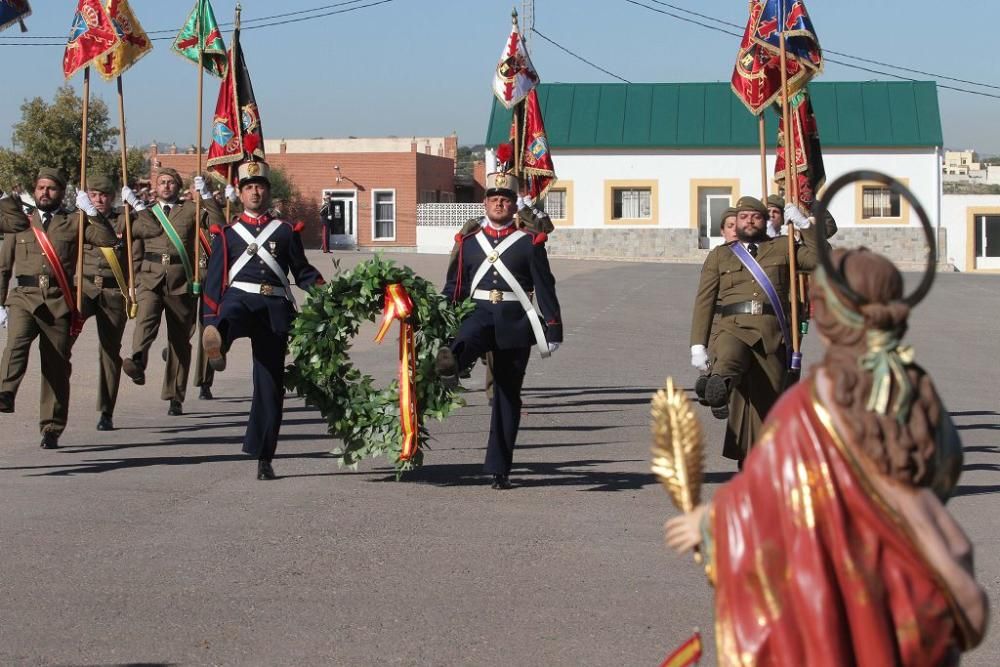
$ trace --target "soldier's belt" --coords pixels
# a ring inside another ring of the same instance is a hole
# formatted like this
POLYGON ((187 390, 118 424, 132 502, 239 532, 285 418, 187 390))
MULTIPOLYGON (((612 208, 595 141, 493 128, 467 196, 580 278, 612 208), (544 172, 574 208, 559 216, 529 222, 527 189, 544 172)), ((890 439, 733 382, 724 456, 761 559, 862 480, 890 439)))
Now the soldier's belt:
POLYGON ((771 305, 763 301, 752 300, 721 306, 717 306, 715 312, 723 317, 737 315, 775 315, 775 311, 771 305))
POLYGON ((180 258, 174 256, 169 253, 158 253, 146 252, 144 255, 144 260, 165 265, 169 265, 173 263, 180 263, 180 258))
POLYGON ((514 302, 518 301, 517 295, 513 291, 490 290, 477 289, 473 291, 472 298, 475 300, 489 301, 491 303, 495 304, 503 302, 514 302))
POLYGON ((276 296, 285 298, 290 300, 290 296, 283 287, 264 283, 256 283, 240 281, 234 281, 230 283, 229 287, 248 293, 259 294, 266 296, 276 296))
POLYGON ((16 276, 18 282, 18 286, 25 287, 37 287, 45 289, 50 288, 58 289, 59 287, 55 282, 50 275, 44 274, 38 275, 20 275, 16 276))
POLYGON ((106 277, 99 275, 93 276, 84 276, 85 280, 92 283, 100 289, 113 289, 117 290, 121 288, 116 278, 112 277, 106 277))

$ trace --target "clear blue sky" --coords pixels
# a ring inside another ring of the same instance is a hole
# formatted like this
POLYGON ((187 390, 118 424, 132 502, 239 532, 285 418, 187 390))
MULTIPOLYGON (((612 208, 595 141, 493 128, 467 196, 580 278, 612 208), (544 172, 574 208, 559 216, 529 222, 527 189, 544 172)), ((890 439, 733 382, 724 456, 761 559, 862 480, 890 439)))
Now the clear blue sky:
MULTIPOLYGON (((509 27, 510 9, 521 0, 394 0, 382 5, 286 25, 244 30, 242 40, 267 138, 458 134, 461 145, 483 141, 491 102, 490 79, 509 27)), ((1000 87, 994 39, 1000 22, 1000 1, 968 0, 955 4, 928 0, 813 0, 807 3, 824 48, 1000 87)), ((535 0, 535 28, 571 50, 632 82, 729 81, 739 39, 701 28, 620 0, 535 0)), ((169 51, 169 41, 157 41, 154 50, 125 75, 129 143, 168 142, 195 143, 196 68, 169 51)), ((0 97, 0 128, 8 128, 20 118, 19 106, 26 97, 50 98, 61 81, 62 46, 0 46, 4 70, 4 95, 0 97)), ((946 146, 971 147, 985 154, 1000 154, 1000 99, 939 90, 946 146)), ((615 81, 534 35, 531 42, 531 55, 544 82, 615 81)), ((132 0, 132 5, 147 31, 179 28, 194 2, 190 0, 132 0)), ((76 0, 34 0, 28 36, 67 35, 76 0)), ((747 0, 670 0, 670 4, 740 24, 746 22, 747 0)), ((334 0, 243 0, 244 20, 332 5, 334 0)), ((887 78, 829 63, 821 80, 863 80, 887 78)), ((218 91, 217 80, 206 76, 205 113, 210 118, 218 91)), ((114 87, 94 76, 93 93, 114 105, 114 87)), ((232 21, 234 2, 212 0, 219 21, 232 21)), ((20 34, 15 27, 0 34, 0 44, 20 34)), ((654 0, 636 0, 666 11, 674 11, 654 0)), ((0 144, 9 145, 11 131, 0 132, 0 144)), ((1000 95, 1000 89, 975 88, 1000 95)), ((227 45, 232 31, 225 29, 227 45)))

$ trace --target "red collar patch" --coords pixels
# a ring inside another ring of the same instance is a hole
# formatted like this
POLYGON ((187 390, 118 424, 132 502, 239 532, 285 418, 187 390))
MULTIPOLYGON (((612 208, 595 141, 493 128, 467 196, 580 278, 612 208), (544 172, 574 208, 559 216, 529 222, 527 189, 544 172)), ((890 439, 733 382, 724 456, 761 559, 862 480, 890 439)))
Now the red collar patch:
POLYGON ((239 220, 245 223, 259 227, 268 224, 271 220, 270 214, 266 213, 258 218, 254 218, 244 212, 240 214, 239 220))
POLYGON ((487 223, 483 228, 484 233, 488 236, 495 239, 503 239, 516 231, 516 226, 512 224, 500 229, 496 229, 487 223))

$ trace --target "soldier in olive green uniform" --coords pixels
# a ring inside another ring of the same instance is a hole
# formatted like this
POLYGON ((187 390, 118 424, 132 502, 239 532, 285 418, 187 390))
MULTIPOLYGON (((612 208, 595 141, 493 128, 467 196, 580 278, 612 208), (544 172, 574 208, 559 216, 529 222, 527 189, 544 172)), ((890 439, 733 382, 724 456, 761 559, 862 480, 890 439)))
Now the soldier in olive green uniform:
MULTIPOLYGON (((518 228, 527 229, 531 232, 549 234, 555 229, 554 225, 547 214, 531 205, 523 205, 518 211, 516 219, 518 228)), ((452 271, 453 265, 457 262, 459 245, 458 240, 470 234, 481 226, 485 218, 473 218, 464 223, 456 237, 456 241, 450 253, 448 274, 452 271)), ((485 359, 487 369, 485 383, 485 392, 488 400, 492 405, 493 395, 493 352, 486 352, 485 359)))
POLYGON ((102 248, 88 243, 84 244, 84 296, 82 314, 85 318, 95 317, 100 347, 99 358, 99 383, 97 408, 100 414, 96 430, 109 431, 114 429, 113 416, 117 400, 122 369, 121 344, 128 317, 126 303, 128 267, 125 243, 125 218, 111 206, 115 189, 112 180, 102 175, 91 175, 87 182, 88 193, 95 207, 110 223, 118 238, 118 244, 113 248, 102 248))
MULTIPOLYGON (((178 199, 183 182, 176 170, 161 167, 155 183, 159 206, 183 243, 184 258, 151 208, 141 210, 133 225, 133 235, 143 240, 145 252, 136 276, 138 311, 133 339, 133 354, 123 362, 123 371, 137 384, 144 384, 149 351, 158 334, 162 315, 166 315, 169 354, 160 397, 169 402, 168 415, 182 415, 191 360, 191 339, 196 327, 198 297, 193 293, 186 260, 193 277, 195 230, 195 202, 178 199)), ((194 177, 195 196, 201 196, 202 217, 201 227, 206 230, 209 224, 223 224, 221 209, 212 197, 201 177, 194 177)), ((137 209, 142 206, 131 190, 124 187, 121 198, 137 209)))
MULTIPOLYGON (((767 209, 760 201, 752 197, 742 197, 737 204, 737 241, 712 249, 703 266, 694 307, 691 335, 692 365, 703 371, 710 369, 711 373, 705 385, 705 399, 717 417, 729 419, 723 456, 742 462, 757 435, 760 425, 781 391, 787 363, 787 346, 773 308, 764 290, 734 253, 732 245, 742 244, 756 260, 774 286, 784 311, 788 313, 789 283, 789 253, 787 237, 769 239, 766 232, 767 209), (707 348, 713 328, 718 331, 718 338, 713 342, 711 352, 707 348), (712 327, 716 313, 720 316, 712 327)), ((795 247, 797 266, 807 271, 816 267, 817 257, 813 234, 804 233, 804 243, 795 247)), ((786 218, 792 220, 798 229, 807 229, 811 222, 797 209, 790 206, 785 211, 786 218)))
MULTIPOLYGON (((17 390, 27 368, 29 350, 34 339, 38 337, 41 372, 40 424, 43 448, 54 449, 67 423, 70 389, 72 333, 71 324, 75 311, 74 294, 65 294, 58 279, 59 269, 50 265, 33 229, 5 236, 0 256, 0 299, 6 307, 8 336, 0 367, 0 412, 13 412, 17 390), (18 279, 17 287, 10 288, 13 275, 18 279)), ((66 211, 61 206, 67 179, 60 170, 44 168, 39 171, 34 188, 35 208, 29 214, 31 227, 43 232, 53 247, 70 291, 77 264, 79 213, 66 211)), ((118 241, 114 231, 94 206, 86 192, 77 193, 77 206, 87 214, 84 235, 86 242, 99 246, 112 246, 118 241)), ((0 219, 5 228, 13 227, 26 217, 20 202, 6 198, 0 200, 0 219)))

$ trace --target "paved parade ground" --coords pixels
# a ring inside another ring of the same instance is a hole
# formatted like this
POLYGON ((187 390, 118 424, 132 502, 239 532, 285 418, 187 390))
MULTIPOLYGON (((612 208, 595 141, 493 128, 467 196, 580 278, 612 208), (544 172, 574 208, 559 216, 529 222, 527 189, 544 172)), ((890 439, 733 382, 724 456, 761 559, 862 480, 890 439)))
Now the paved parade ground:
MULTIPOLYGON (((468 405, 443 423, 429 424, 434 438, 423 468, 397 483, 387 461, 364 462, 357 470, 342 469, 323 454, 335 446, 319 414, 290 396, 274 465, 278 481, 256 481, 256 463, 239 452, 251 390, 249 343, 240 340, 215 384, 216 401, 199 401, 191 389, 183 417, 169 417, 158 393, 163 367, 155 344, 144 388, 124 378, 113 433, 96 432, 97 340, 90 322, 75 347, 70 424, 54 452, 39 449, 37 346, 13 415, 0 415, 0 664, 453 665, 655 665, 697 627, 704 633, 708 664, 715 664, 711 589, 693 561, 665 551, 661 524, 675 510, 649 471, 649 397, 669 374, 689 388, 697 375, 689 365, 689 329, 698 265, 557 260, 553 263, 565 323, 566 343, 547 361, 533 355, 525 382, 525 404, 510 491, 493 491, 481 469, 490 413, 482 388, 483 366, 466 381, 468 405)), ((996 517, 1000 495, 1000 341, 1000 276, 940 274, 930 295, 911 319, 910 343, 934 379, 965 440, 966 465, 957 496, 948 504, 975 544, 978 580, 988 589, 995 615, 986 641, 963 665, 1000 665, 1000 546, 996 517)), ((373 325, 356 339, 352 356, 359 368, 387 382, 395 371, 396 344, 373 345, 373 325)), ((707 435, 707 498, 736 466, 720 456, 723 424, 699 407, 707 435)), ((391 257, 441 284, 446 262, 444 256, 398 254, 391 257)), ((811 334, 804 343, 806 367, 816 360, 820 342, 811 334)), ((329 277, 331 256, 310 252, 311 260, 329 277)), ((335 254, 347 268, 371 255, 345 252, 335 254)), ((131 351, 131 325, 123 351, 131 351)))

